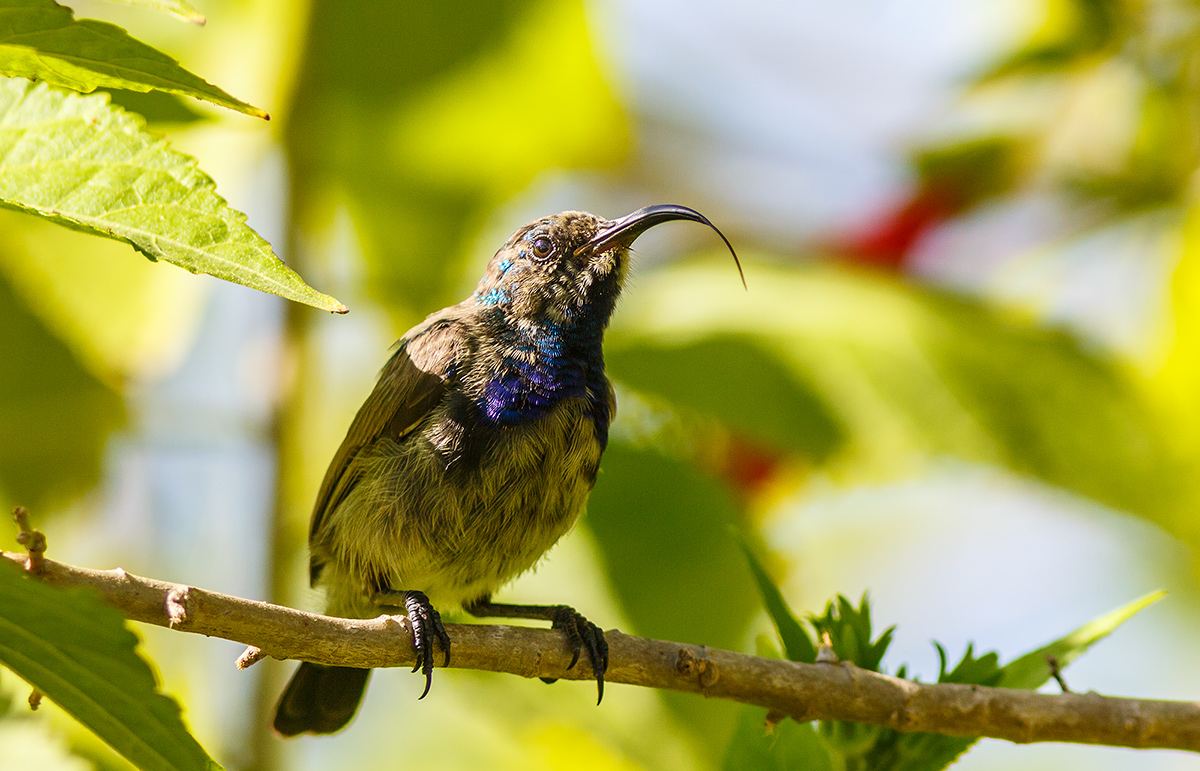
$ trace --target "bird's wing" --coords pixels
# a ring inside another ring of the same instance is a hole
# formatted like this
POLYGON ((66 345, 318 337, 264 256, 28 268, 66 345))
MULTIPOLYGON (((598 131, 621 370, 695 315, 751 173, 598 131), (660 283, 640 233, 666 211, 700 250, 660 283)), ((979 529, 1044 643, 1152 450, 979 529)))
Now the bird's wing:
MULTIPOLYGON (((383 368, 375 387, 358 412, 324 477, 314 507, 310 529, 310 540, 319 530, 325 517, 338 506, 358 481, 358 474, 352 471, 353 461, 360 450, 385 437, 398 441, 414 429, 441 402, 449 387, 449 372, 463 347, 462 330, 453 318, 434 316, 409 331, 398 345, 398 350, 383 368)), ((315 561, 310 564, 310 579, 314 584, 323 565, 315 561)))

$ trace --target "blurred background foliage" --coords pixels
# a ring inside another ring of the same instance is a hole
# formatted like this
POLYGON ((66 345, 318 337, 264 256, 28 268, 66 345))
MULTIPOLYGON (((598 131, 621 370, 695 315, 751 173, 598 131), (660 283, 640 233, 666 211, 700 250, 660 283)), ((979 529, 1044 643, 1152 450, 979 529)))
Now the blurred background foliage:
MULTIPOLYGON (((899 623, 892 651, 927 680, 940 672, 927 639, 1016 655, 1160 585, 1173 593, 1070 670, 1072 687, 1151 697, 1197 698, 1200 672, 1191 643, 1200 633, 1195 555, 1200 534, 1200 211, 1194 179, 1200 160, 1200 4, 1190 0, 930 0, 894 5, 755 2, 733 10, 669 0, 477 0, 461 3, 208 0, 203 31, 120 4, 78 2, 77 15, 111 20, 273 115, 270 126, 163 95, 117 94, 217 180, 219 189, 311 284, 351 305, 341 319, 145 261, 127 248, 3 212, 0 224, 0 500, 34 506, 55 557, 315 608, 303 581, 308 510, 323 470, 395 338, 427 313, 467 294, 489 255, 515 227, 545 212, 581 208, 613 217, 648 203, 680 202, 701 209, 724 229, 744 257, 748 292, 703 231, 676 226, 648 234, 606 348, 620 413, 586 519, 506 600, 570 602, 606 628, 749 651, 770 627, 729 524, 749 532, 795 610, 817 612, 834 593, 873 592, 879 628, 899 623)), ((145 642, 203 744, 229 768, 391 768, 399 761, 450 768, 676 768, 779 767, 813 732, 783 723, 795 740, 765 738, 752 709, 618 686, 596 710, 583 683, 545 686, 477 673, 445 672, 424 703, 407 672, 378 672, 358 720, 338 737, 280 742, 266 728, 287 667, 270 661, 245 674, 231 671, 236 646, 148 629, 145 642)), ((1017 748, 987 741, 960 761, 962 768, 1183 768, 1186 757, 1075 747, 1017 748)), ((125 767, 49 707, 32 720, 10 705, 0 735, 19 735, 44 768, 125 767)))

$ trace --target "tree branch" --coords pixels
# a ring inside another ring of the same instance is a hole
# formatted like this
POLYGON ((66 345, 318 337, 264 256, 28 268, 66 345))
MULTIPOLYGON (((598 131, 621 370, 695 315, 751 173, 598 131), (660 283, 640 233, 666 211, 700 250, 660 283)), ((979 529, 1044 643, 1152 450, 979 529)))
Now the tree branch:
MULTIPOLYGON (((756 657, 695 645, 654 640, 608 631, 610 662, 606 681, 695 693, 760 706, 802 721, 837 720, 871 723, 906 732, 918 731, 960 736, 983 736, 1023 743, 1049 741, 1200 751, 1200 703, 1117 698, 1091 693, 1042 694, 1030 691, 951 684, 922 684, 877 674, 845 664, 806 664, 756 657)), ((246 667, 263 656, 356 667, 411 667, 415 659, 407 624, 397 617, 385 616, 370 620, 333 618, 129 574, 121 569, 98 571, 43 559, 38 576, 56 587, 91 587, 132 620, 235 641, 259 649, 245 653, 238 663, 246 667)), ((569 671, 570 656, 558 631, 494 625, 449 625, 453 667, 509 673, 521 676, 584 680, 593 677, 585 660, 569 671)), ((29 560, 24 554, 0 552, 1 557, 25 566, 29 560)))

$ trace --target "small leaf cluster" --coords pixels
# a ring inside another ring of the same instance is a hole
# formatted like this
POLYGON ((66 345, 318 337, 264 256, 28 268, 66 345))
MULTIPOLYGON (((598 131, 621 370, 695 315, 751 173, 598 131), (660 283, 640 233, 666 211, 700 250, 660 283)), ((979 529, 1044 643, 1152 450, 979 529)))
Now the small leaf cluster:
MULTIPOLYGON (((864 771, 937 771, 950 765, 979 740, 926 733, 903 733, 880 726, 840 721, 825 721, 801 725, 788 720, 775 726, 770 736, 763 731, 761 713, 747 709, 729 747, 725 766, 728 770, 758 768, 853 769, 864 771)), ((787 659, 810 664, 818 661, 818 646, 828 646, 840 663, 888 675, 882 663, 896 632, 894 624, 874 637, 869 597, 864 593, 857 606, 841 594, 829 602, 820 615, 809 615, 803 622, 792 611, 750 545, 743 539, 742 546, 768 613, 778 633, 787 659)), ((990 651, 977 655, 972 642, 954 666, 944 646, 934 641, 940 664, 936 682, 1012 688, 1036 689, 1051 678, 1051 666, 1064 667, 1138 611, 1164 596, 1159 592, 1141 598, 1001 667, 999 653, 990 651)), ((900 678, 908 678, 908 665, 900 665, 893 674, 900 678)))

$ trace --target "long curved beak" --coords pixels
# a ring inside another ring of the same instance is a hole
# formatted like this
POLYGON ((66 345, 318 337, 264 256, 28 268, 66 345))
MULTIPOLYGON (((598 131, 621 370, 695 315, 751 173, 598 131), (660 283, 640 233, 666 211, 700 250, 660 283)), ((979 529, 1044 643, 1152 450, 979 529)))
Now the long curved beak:
POLYGON ((667 204, 647 206, 614 220, 609 221, 599 229, 594 237, 574 251, 577 256, 586 251, 593 252, 602 252, 617 246, 628 247, 645 231, 659 224, 676 220, 687 220, 703 224, 714 230, 726 245, 734 259, 744 288, 746 284, 744 274, 740 262, 732 245, 722 232, 709 220, 697 211, 684 206, 667 204))

